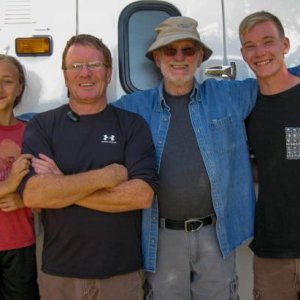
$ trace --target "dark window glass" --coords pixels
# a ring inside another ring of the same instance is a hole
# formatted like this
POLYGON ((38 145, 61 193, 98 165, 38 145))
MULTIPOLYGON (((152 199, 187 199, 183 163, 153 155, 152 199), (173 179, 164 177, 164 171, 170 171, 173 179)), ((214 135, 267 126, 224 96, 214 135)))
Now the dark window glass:
POLYGON ((155 40, 155 33, 154 29, 165 19, 171 16, 176 16, 181 15, 179 11, 176 7, 169 3, 161 1, 137 1, 125 7, 120 16, 119 20, 118 29, 119 71, 120 81, 124 90, 128 93, 138 90, 142 90, 154 87, 158 84, 161 78, 159 70, 156 68, 155 64, 145 57, 145 54, 150 45, 155 40))

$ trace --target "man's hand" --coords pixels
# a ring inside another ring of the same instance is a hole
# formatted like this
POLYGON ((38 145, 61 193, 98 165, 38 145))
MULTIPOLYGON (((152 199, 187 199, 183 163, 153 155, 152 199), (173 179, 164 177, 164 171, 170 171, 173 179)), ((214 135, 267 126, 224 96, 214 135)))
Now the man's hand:
MULTIPOLYGON (((63 174, 56 164, 54 160, 44 154, 40 153, 39 158, 35 157, 32 157, 32 166, 35 172, 39 175, 46 174, 63 175, 63 174)), ((107 183, 107 188, 115 187, 116 186, 121 183, 128 180, 128 174, 127 170, 124 166, 119 164, 114 163, 112 164, 107 166, 102 169, 106 172, 105 174, 108 184, 107 183)))
POLYGON ((46 174, 63 175, 63 174, 56 164, 55 161, 44 154, 39 154, 39 158, 33 157, 32 160, 32 166, 35 172, 40 175, 42 174, 46 174))
POLYGON ((127 181, 128 179, 128 172, 126 167, 122 165, 115 163, 113 163, 103 168, 104 171, 106 171, 106 175, 107 181, 106 188, 112 188, 118 185, 123 182, 127 181))
POLYGON ((10 187, 11 191, 15 191, 18 187, 23 178, 29 173, 30 161, 31 163, 32 155, 30 154, 22 154, 15 160, 12 166, 11 170, 7 179, 7 183, 10 187))
POLYGON ((15 192, 1 198, 0 199, 0 209, 4 212, 11 212, 24 207, 24 204, 20 196, 17 192, 15 192))

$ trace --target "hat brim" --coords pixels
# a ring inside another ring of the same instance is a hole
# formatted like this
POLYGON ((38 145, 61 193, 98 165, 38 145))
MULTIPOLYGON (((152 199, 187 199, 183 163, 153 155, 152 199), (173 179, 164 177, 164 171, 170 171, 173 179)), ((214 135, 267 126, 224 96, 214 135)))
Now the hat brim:
POLYGON ((191 40, 195 40, 200 46, 203 49, 204 53, 203 60, 201 61, 206 61, 212 54, 214 52, 201 41, 192 37, 189 35, 182 34, 180 35, 177 34, 176 37, 172 36, 161 38, 160 39, 153 42, 149 48, 146 54, 145 53, 146 57, 153 61, 154 61, 153 55, 153 51, 157 50, 174 42, 187 39, 191 40))

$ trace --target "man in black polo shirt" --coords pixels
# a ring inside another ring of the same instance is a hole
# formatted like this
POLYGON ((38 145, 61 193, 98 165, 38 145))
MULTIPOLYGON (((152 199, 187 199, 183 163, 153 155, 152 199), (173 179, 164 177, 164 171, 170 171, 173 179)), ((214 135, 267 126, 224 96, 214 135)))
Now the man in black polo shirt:
POLYGON ((23 197, 27 206, 42 209, 42 219, 45 231, 41 274, 39 280, 42 298, 46 300, 85 299, 142 299, 142 287, 143 281, 140 272, 142 264, 140 239, 141 223, 140 209, 150 207, 157 184, 154 157, 154 148, 150 132, 144 120, 136 114, 126 112, 107 104, 106 89, 111 79, 112 69, 111 53, 101 40, 89 35, 77 35, 69 40, 64 51, 62 66, 66 84, 70 93, 69 103, 53 110, 36 115, 29 123, 24 138, 23 152, 33 154, 32 164, 33 169, 23 182, 23 197))

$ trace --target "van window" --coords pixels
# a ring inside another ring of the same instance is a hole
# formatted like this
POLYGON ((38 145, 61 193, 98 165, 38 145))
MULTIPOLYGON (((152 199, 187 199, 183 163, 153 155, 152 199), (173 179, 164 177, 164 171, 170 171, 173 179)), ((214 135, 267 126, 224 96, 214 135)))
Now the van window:
POLYGON ((137 1, 124 8, 119 17, 118 30, 119 73, 120 81, 124 90, 128 93, 139 90, 143 90, 154 87, 158 84, 161 78, 159 70, 156 68, 155 64, 145 57, 145 54, 148 48, 155 38, 155 27, 165 19, 171 16, 177 16, 181 15, 178 9, 171 4, 161 1, 137 1))

